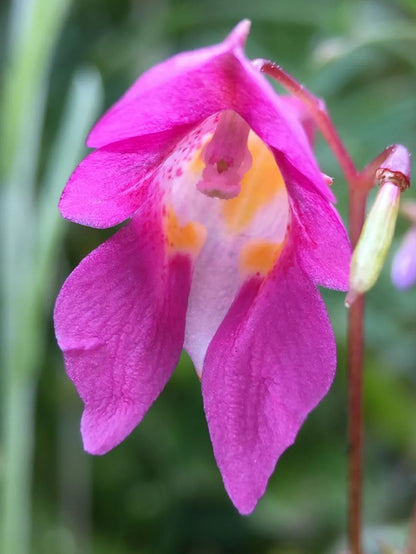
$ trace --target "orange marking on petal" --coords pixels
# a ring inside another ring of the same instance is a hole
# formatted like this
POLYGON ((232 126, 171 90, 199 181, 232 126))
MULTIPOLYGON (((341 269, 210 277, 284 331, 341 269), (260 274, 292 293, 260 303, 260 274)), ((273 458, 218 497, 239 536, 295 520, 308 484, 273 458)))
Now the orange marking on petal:
POLYGON ((241 191, 238 196, 224 202, 223 211, 227 227, 234 232, 239 232, 249 223, 260 209, 270 201, 280 191, 285 190, 285 185, 281 173, 271 152, 259 137, 250 131, 248 145, 253 161, 251 168, 246 172, 241 182, 241 191))
POLYGON ((192 158, 188 167, 189 170, 196 174, 201 174, 204 168, 205 168, 205 164, 202 159, 201 155, 203 149, 207 143, 212 137, 212 133, 206 135, 203 139, 201 146, 193 153, 192 158))
POLYGON ((196 174, 202 173, 203 169, 204 169, 205 165, 203 162, 201 157, 202 147, 196 151, 195 155, 190 163, 189 168, 189 170, 196 174))
POLYGON ((275 243, 265 240, 256 240, 254 239, 247 242, 243 247, 240 253, 239 260, 239 264, 240 270, 251 274, 254 273, 258 273, 265 275, 271 270, 275 262, 279 256, 283 246, 283 243, 275 243))
POLYGON ((192 220, 184 225, 181 225, 173 208, 169 207, 167 211, 166 222, 166 230, 168 243, 171 249, 175 251, 190 253, 194 255, 198 255, 204 244, 206 239, 206 231, 205 226, 192 220))

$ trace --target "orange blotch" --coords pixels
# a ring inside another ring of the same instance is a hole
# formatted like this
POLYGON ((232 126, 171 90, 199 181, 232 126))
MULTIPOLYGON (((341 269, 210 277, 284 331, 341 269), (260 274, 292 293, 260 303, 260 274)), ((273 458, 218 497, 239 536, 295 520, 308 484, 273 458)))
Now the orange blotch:
POLYGON ((241 271, 252 274, 255 273, 259 273, 265 275, 270 271, 279 256, 283 246, 283 243, 275 243, 265 240, 256 240, 254 239, 247 242, 243 247, 240 253, 239 260, 239 266, 241 271))
POLYGON ((201 157, 202 147, 196 151, 195 155, 192 159, 189 166, 189 170, 196 174, 202 173, 203 169, 204 169, 205 165, 203 162, 201 157))
POLYGON ((238 196, 224 202, 223 211, 227 226, 231 231, 238 232, 242 230, 253 218, 260 209, 269 202, 281 191, 285 191, 285 185, 281 173, 271 152, 259 137, 252 132, 249 133, 248 146, 253 160, 251 168, 246 172, 241 182, 241 191, 238 196))
POLYGON ((205 168, 205 164, 202 159, 201 155, 202 151, 206 144, 210 141, 212 137, 212 132, 203 138, 201 146, 195 151, 190 162, 188 169, 195 174, 201 174, 204 168, 205 168))
POLYGON ((198 255, 204 244, 206 239, 206 230, 204 226, 197 222, 191 221, 183 225, 181 225, 174 210, 170 207, 167 211, 166 218, 166 230, 167 240, 170 248, 175 251, 190 253, 194 255, 198 255))

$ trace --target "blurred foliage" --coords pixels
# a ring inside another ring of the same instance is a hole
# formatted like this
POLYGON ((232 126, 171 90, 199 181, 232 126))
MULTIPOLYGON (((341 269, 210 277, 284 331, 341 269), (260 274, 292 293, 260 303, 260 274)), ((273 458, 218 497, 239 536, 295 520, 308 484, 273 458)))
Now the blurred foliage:
MULTIPOLYGON (((337 337, 339 357, 338 374, 330 393, 305 423, 294 446, 284 454, 256 511, 249 517, 240 517, 225 494, 213 457, 202 408, 199 383, 188 357, 184 356, 170 383, 137 430, 123 444, 105 456, 93 458, 83 452, 78 429, 82 406, 63 369, 63 363, 54 340, 50 318, 52 300, 65 276, 85 255, 112 233, 66 225, 66 239, 59 244, 60 253, 51 271, 57 282, 47 291, 48 345, 40 373, 36 409, 32 546, 35 554, 174 554, 317 554, 340 551, 345 530, 346 446, 345 312, 342 293, 323 291, 337 337)), ((326 101, 331 115, 359 167, 367 163, 387 145, 399 141, 416 153, 416 5, 414 0, 313 0, 255 0, 154 0, 73 0, 58 42, 52 65, 40 154, 39 175, 56 155, 54 148, 65 97, 74 73, 82 66, 95 66, 102 76, 106 108, 113 103, 142 71, 173 53, 220 41, 239 20, 248 16, 253 22, 247 46, 248 56, 274 59, 326 101)), ((365 520, 369 528, 376 524, 378 531, 368 548, 376 552, 379 538, 397 548, 404 547, 406 524, 416 492, 416 289, 403 293, 392 288, 387 265, 381 278, 368 296, 366 320, 367 343, 365 381, 366 439, 365 464, 365 520)), ((346 220, 347 198, 345 183, 327 146, 318 138, 317 151, 323 172, 332 175, 341 213, 346 220)), ((6 29, 8 5, 1 4, 0 22, 6 29)), ((398 238, 407 225, 399 223, 398 238)))

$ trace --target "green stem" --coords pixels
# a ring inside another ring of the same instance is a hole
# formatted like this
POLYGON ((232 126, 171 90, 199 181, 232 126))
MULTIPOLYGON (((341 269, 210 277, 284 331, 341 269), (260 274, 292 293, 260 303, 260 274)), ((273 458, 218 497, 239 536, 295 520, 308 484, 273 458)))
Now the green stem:
POLYGON ((34 295, 33 274, 36 267, 35 244, 36 218, 35 191, 36 176, 43 125, 43 110, 47 91, 49 70, 57 38, 69 6, 69 0, 14 0, 11 9, 9 48, 1 100, 1 127, 2 149, 0 155, 1 191, 0 213, 2 242, 0 246, 0 281, 1 327, 0 344, 2 381, 1 385, 2 405, 1 466, 0 551, 5 554, 26 554, 30 552, 31 487, 33 450, 35 394, 40 348, 39 295, 34 295))
MULTIPOLYGON (((23 240, 27 240, 24 220, 16 230, 16 235, 7 234, 8 239, 4 245, 3 256, 11 265, 2 272, 3 314, 3 390, 4 399, 3 442, 4 459, 2 511, 6 515, 1 521, 3 535, 0 552, 9 554, 29 552, 30 490, 33 438, 34 402, 37 372, 44 345, 42 337, 44 310, 51 282, 53 264, 63 231, 63 221, 57 209, 57 204, 63 184, 82 155, 83 141, 101 106, 102 94, 100 78, 94 70, 87 69, 76 72, 71 85, 68 98, 43 184, 37 208, 32 216, 36 221, 37 231, 25 266, 24 279, 18 280, 18 272, 9 271, 18 267, 23 240)), ((12 203, 16 197, 10 188, 5 195, 5 213, 13 213, 12 203)))

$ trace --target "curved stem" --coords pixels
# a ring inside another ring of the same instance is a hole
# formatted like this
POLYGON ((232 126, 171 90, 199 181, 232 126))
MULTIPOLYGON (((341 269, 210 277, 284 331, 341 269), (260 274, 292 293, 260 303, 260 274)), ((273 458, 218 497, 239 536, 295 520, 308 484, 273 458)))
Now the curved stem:
POLYGON ((347 182, 350 187, 355 188, 356 184, 359 179, 359 175, 353 162, 349 154, 337 132, 330 118, 323 100, 317 98, 295 79, 285 71, 278 65, 266 60, 256 60, 255 64, 260 67, 261 71, 277 81, 289 92, 300 99, 309 109, 312 116, 315 122, 334 154, 343 172, 347 182))
MULTIPOLYGON (((349 448, 348 461, 348 541, 351 554, 362 554, 362 460, 363 438, 362 389, 363 352, 364 348, 364 297, 360 296, 350 308, 348 318, 348 441, 349 448)), ((361 172, 358 172, 350 156, 336 130, 329 116, 324 102, 317 98, 278 65, 266 60, 257 60, 253 63, 264 73, 276 80, 289 92, 300 99, 308 108, 316 124, 330 147, 342 170, 349 187, 349 222, 352 247, 356 245, 364 223, 367 194, 373 183, 373 177, 377 164, 387 155, 383 153, 361 172)))

